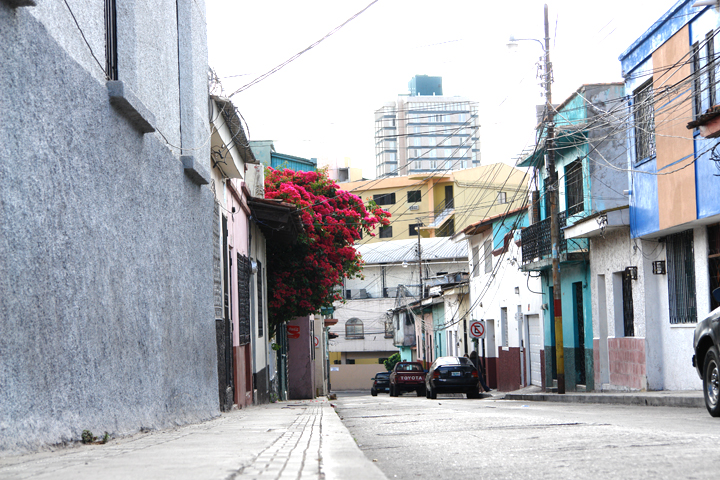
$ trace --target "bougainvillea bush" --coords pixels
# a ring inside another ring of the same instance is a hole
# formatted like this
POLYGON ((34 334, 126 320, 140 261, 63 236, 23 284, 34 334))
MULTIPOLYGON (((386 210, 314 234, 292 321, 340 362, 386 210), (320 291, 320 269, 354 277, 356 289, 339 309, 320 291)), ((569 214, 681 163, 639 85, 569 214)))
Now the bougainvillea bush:
POLYGON ((390 214, 376 205, 371 199, 367 207, 360 197, 342 190, 327 176, 327 170, 311 172, 294 171, 289 169, 279 170, 268 168, 265 177, 265 197, 296 205, 304 230, 294 245, 283 245, 278 242, 267 242, 269 314, 273 332, 279 324, 298 316, 304 316, 314 313, 340 299, 341 295, 336 292, 336 287, 342 284, 344 279, 359 276, 362 268, 362 260, 352 245, 364 234, 374 235, 373 230, 378 225, 388 225, 390 214))

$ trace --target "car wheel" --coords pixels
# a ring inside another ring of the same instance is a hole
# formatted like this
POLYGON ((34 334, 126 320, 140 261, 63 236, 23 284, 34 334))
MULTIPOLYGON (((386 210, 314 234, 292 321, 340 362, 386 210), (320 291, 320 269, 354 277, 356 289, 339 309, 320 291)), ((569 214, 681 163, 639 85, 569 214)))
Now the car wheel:
POLYGON ((476 399, 480 397, 479 392, 475 391, 471 391, 467 393, 467 398, 470 399, 476 399))
POLYGON ((430 392, 430 398, 432 399, 436 399, 437 397, 437 391, 436 393, 435 389, 431 389, 430 392))
POLYGON ((704 398, 707 410, 711 416, 716 417, 720 416, 720 364, 718 359, 718 355, 714 347, 711 347, 706 354, 704 363, 703 376, 703 382, 704 398))
POLYGON ((373 388, 372 390, 371 388, 371 395, 373 396, 377 396, 377 390, 373 388))
POLYGON ((431 389, 426 387, 425 391, 425 395, 427 399, 430 399, 431 397, 431 389))
POLYGON ((418 390, 417 388, 416 394, 419 398, 420 397, 424 395, 425 395, 424 388, 419 388, 418 390))
POLYGON ((397 397, 397 394, 396 389, 392 384, 390 387, 390 396, 393 397, 397 397))

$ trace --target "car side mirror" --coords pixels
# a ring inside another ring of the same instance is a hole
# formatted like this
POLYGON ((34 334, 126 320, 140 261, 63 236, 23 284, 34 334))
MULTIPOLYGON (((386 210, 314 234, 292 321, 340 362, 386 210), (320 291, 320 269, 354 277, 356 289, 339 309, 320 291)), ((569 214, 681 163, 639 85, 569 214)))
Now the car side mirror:
POLYGON ((717 289, 713 290, 712 295, 716 301, 720 302, 720 288, 715 288, 717 289))

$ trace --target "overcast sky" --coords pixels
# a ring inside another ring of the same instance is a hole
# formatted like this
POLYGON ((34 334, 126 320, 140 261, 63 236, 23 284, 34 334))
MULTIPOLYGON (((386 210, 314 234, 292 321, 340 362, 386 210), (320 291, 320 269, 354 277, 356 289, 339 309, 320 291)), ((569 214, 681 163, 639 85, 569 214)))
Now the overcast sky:
MULTIPOLYGON (((502 162, 511 163, 532 140, 536 105, 544 102, 536 65, 543 51, 536 41, 519 42, 519 47, 511 51, 506 46, 509 37, 543 39, 543 1, 529 0, 490 2, 482 0, 380 0, 346 26, 268 78, 231 98, 248 124, 250 140, 274 140, 278 152, 322 160, 348 159, 369 178, 375 178, 374 111, 407 91, 407 83, 416 73, 442 77, 445 96, 464 96, 479 103, 482 163, 502 162)), ((210 66, 219 74, 226 96, 301 51, 364 8, 372 0, 306 0, 302 2, 286 0, 207 0, 207 12, 210 66)), ((558 104, 584 83, 622 81, 618 56, 674 4, 676 0, 608 0, 600 3, 580 0, 549 1, 551 57, 554 67, 553 101, 558 104)))

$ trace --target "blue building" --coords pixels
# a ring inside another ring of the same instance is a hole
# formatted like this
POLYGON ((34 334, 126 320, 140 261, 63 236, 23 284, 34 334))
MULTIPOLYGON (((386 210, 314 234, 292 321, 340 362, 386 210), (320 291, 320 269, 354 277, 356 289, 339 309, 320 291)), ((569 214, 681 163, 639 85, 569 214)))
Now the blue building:
MULTIPOLYGON (((627 185, 624 154, 625 142, 624 136, 616 134, 618 123, 609 120, 608 112, 616 112, 618 117, 625 111, 623 83, 583 85, 555 109, 555 164, 558 176, 560 237, 558 253, 560 258, 565 384, 568 391, 595 389, 594 373, 593 332, 590 286, 589 243, 587 238, 566 238, 562 231, 575 224, 628 204, 617 185, 627 185)), ((547 307, 544 311, 545 386, 551 387, 557 378, 556 349, 554 322, 552 265, 550 235, 549 191, 554 185, 549 185, 545 160, 547 149, 545 122, 538 131, 539 138, 536 150, 518 163, 518 167, 533 167, 531 225, 522 230, 522 270, 539 272, 542 278, 543 300, 547 307)))
POLYGON ((277 169, 290 169, 296 171, 315 171, 317 168, 317 158, 308 159, 287 154, 277 153, 272 140, 263 140, 261 141, 250 141, 249 143, 253 153, 261 164, 277 169))
POLYGON ((717 9, 710 6, 695 7, 692 0, 683 0, 676 3, 620 56, 629 104, 627 115, 631 121, 627 134, 627 169, 631 171, 629 176, 630 234, 633 244, 644 253, 635 267, 640 300, 634 305, 644 310, 634 317, 638 322, 636 335, 643 338, 648 389, 700 389, 700 382, 691 365, 693 328, 697 321, 719 305, 711 296, 711 291, 720 286, 720 185, 716 139, 720 134, 720 115, 717 79, 720 17, 717 9))

